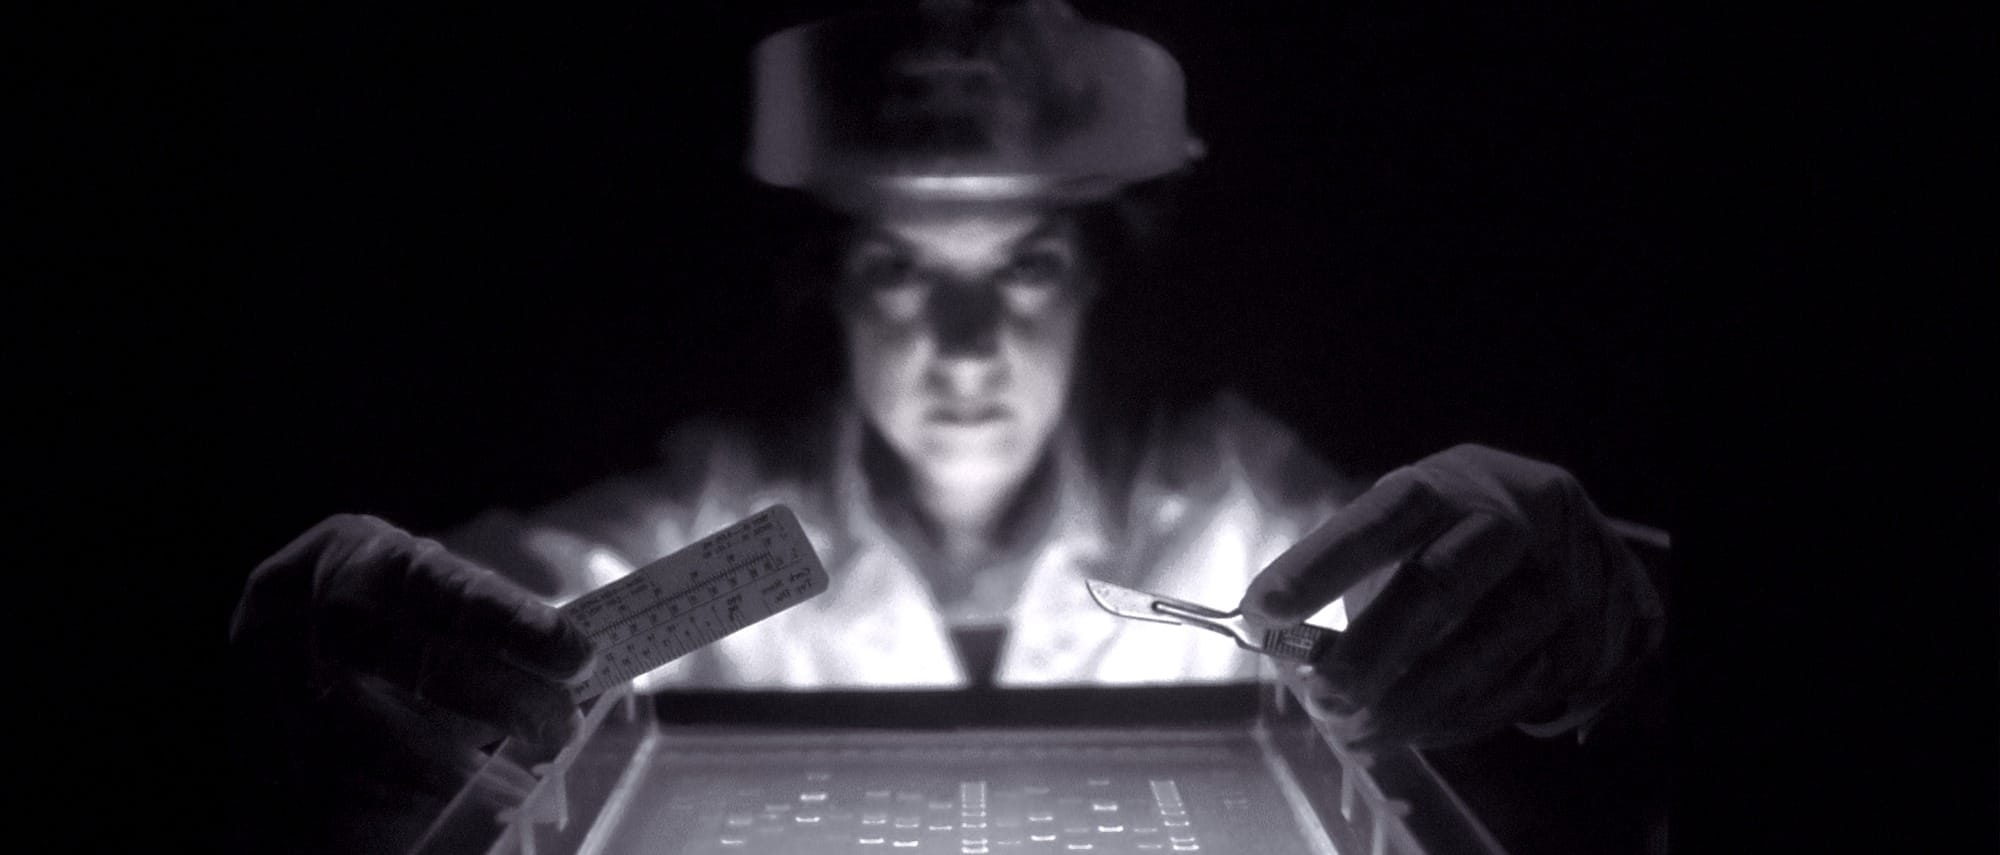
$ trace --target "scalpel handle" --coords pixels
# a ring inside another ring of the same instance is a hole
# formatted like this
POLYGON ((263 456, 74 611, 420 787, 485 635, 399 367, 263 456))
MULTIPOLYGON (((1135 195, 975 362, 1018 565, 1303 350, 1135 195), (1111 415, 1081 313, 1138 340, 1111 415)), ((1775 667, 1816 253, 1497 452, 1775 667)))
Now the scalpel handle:
POLYGON ((1311 662, 1341 634, 1337 631, 1309 624, 1302 623, 1290 627, 1269 629, 1264 632, 1260 652, 1277 659, 1293 662, 1311 662))

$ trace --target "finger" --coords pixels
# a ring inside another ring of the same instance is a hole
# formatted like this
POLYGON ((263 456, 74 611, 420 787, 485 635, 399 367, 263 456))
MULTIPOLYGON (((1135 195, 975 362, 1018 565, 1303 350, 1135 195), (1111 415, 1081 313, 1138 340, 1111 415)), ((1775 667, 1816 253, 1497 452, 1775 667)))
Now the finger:
POLYGON ((325 620, 314 632, 312 657, 323 673, 358 672, 376 675, 426 702, 525 739, 543 742, 568 738, 562 729, 575 709, 567 689, 553 679, 526 671, 502 659, 490 650, 423 627, 392 623, 375 613, 349 613, 325 620))
POLYGON ((1350 705, 1366 707, 1375 703, 1382 693, 1477 610, 1476 603, 1498 580, 1519 566, 1527 549, 1523 536, 1511 523, 1482 513, 1464 519, 1418 557, 1397 570, 1379 598, 1351 622, 1349 629, 1314 665, 1350 705))
POLYGON ((1295 673, 1288 678, 1288 682, 1308 712, 1313 718, 1323 721, 1331 721, 1348 718, 1364 712, 1363 708, 1347 691, 1346 683, 1337 684, 1326 676, 1321 667, 1306 664, 1297 666, 1295 673))
POLYGON ((1413 470, 1405 469, 1390 474, 1272 562, 1250 584, 1238 608, 1248 616, 1274 623, 1297 622, 1326 606, 1366 575, 1417 550, 1456 520, 1459 513, 1413 470))
POLYGON ((1314 674, 1308 666, 1300 666, 1300 675, 1289 680, 1294 696, 1309 717, 1327 726, 1330 733, 1343 744, 1351 743, 1362 736, 1372 732, 1367 711, 1347 705, 1343 697, 1333 690, 1323 677, 1314 674))
POLYGON ((1351 706, 1308 664, 1281 670, 1279 675, 1301 707, 1311 718, 1323 725, 1326 733, 1342 746, 1350 746, 1375 732, 1369 711, 1351 706))
POLYGON ((399 786, 449 799, 477 770, 485 758, 476 747, 496 737, 491 728, 451 715, 441 715, 400 688, 369 676, 347 674, 314 695, 305 710, 312 730, 299 749, 316 756, 311 768, 398 782, 399 786))
POLYGON ((1350 752, 1372 751, 1387 744, 1377 738, 1378 729, 1372 712, 1364 709, 1343 713, 1328 709, 1323 705, 1326 698, 1322 695, 1319 700, 1308 704, 1307 708, 1323 726, 1323 731, 1330 741, 1350 752))
POLYGON ((486 647, 525 669, 557 680, 576 679, 591 662, 592 648, 586 636, 555 609, 499 575, 448 552, 431 540, 414 540, 404 583, 404 596, 414 612, 430 626, 478 646, 486 647))
POLYGON ((454 636, 492 650, 531 671, 558 679, 572 679, 590 663, 591 649, 588 640, 556 611, 501 576, 447 551, 433 540, 416 538, 377 518, 350 515, 330 520, 315 531, 325 530, 314 580, 315 621, 336 620, 376 625, 409 626, 431 636, 454 636))
POLYGON ((435 642, 428 653, 423 671, 415 679, 410 687, 417 696, 455 713, 500 727, 512 736, 542 745, 556 745, 570 739, 579 715, 567 689, 557 682, 526 672, 463 644, 435 642))
POLYGON ((1482 738, 1523 719, 1527 711, 1541 707, 1546 699, 1543 688, 1548 684, 1552 669, 1547 657, 1534 653, 1497 672, 1489 687, 1474 692, 1461 700, 1448 717, 1429 719, 1377 717, 1375 730, 1360 740, 1361 746, 1374 749, 1401 744, 1429 747, 1457 744, 1482 738))
POLYGON ((308 621, 307 608, 313 601, 317 579, 315 568, 327 564, 328 556, 342 557, 352 554, 358 546, 372 541, 382 529, 392 528, 377 518, 342 513, 320 521, 262 562, 252 571, 232 619, 230 638, 258 654, 281 657, 282 642, 272 641, 301 634, 308 621))
POLYGON ((538 782, 532 773, 514 764, 497 759, 485 766, 485 773, 475 779, 472 786, 467 789, 466 797, 484 810, 496 813, 519 807, 538 782))
POLYGON ((1288 669, 1280 669, 1279 679, 1290 691, 1292 695, 1312 718, 1323 721, 1330 719, 1344 710, 1335 710, 1330 688, 1322 677, 1318 675, 1311 665, 1301 664, 1288 669))
POLYGON ((1477 730, 1495 716, 1503 725, 1523 711, 1517 705, 1550 696, 1547 649, 1564 624, 1563 612, 1546 607, 1548 592, 1541 576, 1519 574, 1484 599, 1461 627, 1388 687, 1370 707, 1380 731, 1398 738, 1440 734, 1470 728, 1477 730), (1520 671, 1524 662, 1544 666, 1529 682, 1520 671))

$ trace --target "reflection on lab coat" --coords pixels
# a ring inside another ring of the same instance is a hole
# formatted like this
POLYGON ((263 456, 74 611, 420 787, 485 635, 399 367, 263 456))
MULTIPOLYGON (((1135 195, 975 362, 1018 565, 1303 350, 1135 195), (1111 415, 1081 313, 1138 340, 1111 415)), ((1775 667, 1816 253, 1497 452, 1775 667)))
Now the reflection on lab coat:
MULTIPOLYGON (((833 579, 828 592, 644 676, 641 687, 683 686, 708 688, 959 687, 970 681, 950 641, 949 620, 894 521, 908 516, 869 476, 861 448, 867 428, 852 406, 841 406, 825 418, 771 432, 694 423, 670 435, 661 467, 595 485, 532 514, 491 511, 444 538, 453 549, 515 578, 552 602, 562 603, 774 503, 793 507, 833 579)), ((1332 513, 1351 489, 1289 432, 1239 399, 1226 396, 1196 413, 1154 418, 1138 437, 1090 438, 1073 423, 1052 436, 1042 497, 1047 522, 1021 562, 1023 575, 993 679, 1002 686, 1236 681, 1256 678, 1258 660, 1223 637, 1196 629, 1116 618, 1094 606, 1083 580, 1100 578, 1223 608, 1232 608, 1258 570, 1332 513)), ((1337 629, 1346 623, 1338 602, 1314 620, 1337 629)))

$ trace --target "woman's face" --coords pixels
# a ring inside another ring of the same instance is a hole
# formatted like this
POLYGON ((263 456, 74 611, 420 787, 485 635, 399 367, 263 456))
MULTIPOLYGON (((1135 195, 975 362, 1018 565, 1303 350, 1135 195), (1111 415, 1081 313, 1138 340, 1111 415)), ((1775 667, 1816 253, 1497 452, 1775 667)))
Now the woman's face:
POLYGON ((1066 216, 1022 214, 876 220, 847 245, 843 258, 840 310, 855 392, 869 420, 919 477, 941 488, 1010 486, 1027 477, 1060 419, 1071 382, 1083 317, 1092 290, 1079 256, 1074 221, 1066 216))

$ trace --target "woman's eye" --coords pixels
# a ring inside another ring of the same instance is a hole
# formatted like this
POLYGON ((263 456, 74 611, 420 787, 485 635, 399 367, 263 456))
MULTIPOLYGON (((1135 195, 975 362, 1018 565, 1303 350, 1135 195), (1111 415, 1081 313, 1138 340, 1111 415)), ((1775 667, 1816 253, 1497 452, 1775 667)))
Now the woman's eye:
POLYGON ((847 274, 850 282, 862 289, 872 289, 897 286, 911 278, 913 266, 907 256, 892 252, 864 252, 849 262, 847 274))
POLYGON ((913 277, 906 277, 899 281, 870 288, 866 295, 869 303, 880 316, 898 322, 907 322, 916 320, 924 314, 928 290, 921 281, 913 277))
POLYGON ((1053 250, 1039 250, 1024 254, 1011 263, 1000 278, 1001 292, 1010 310, 1016 314, 1031 315, 1043 311, 1055 300, 1070 277, 1070 262, 1067 255, 1053 250))
POLYGON ((1052 249, 1042 249, 1027 252, 1017 257, 1004 272, 1002 278, 1003 283, 1009 285, 1040 286, 1053 286, 1061 284, 1067 279, 1070 271, 1070 260, 1066 254, 1052 249))
POLYGON ((878 316, 895 321, 910 321, 919 317, 924 310, 928 289, 907 255, 891 250, 870 248, 857 254, 847 263, 846 277, 851 293, 878 316))

